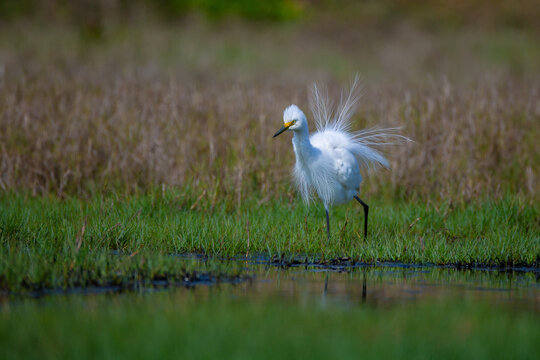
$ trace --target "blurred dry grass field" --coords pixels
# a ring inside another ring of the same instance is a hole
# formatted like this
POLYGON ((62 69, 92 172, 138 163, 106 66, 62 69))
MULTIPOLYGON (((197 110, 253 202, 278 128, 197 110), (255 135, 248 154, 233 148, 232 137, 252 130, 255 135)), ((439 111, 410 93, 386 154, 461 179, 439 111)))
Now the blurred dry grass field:
POLYGON ((292 102, 307 110, 308 88, 314 80, 328 84, 331 96, 339 97, 339 87, 357 72, 364 76, 364 93, 355 122, 357 129, 374 126, 400 126, 415 143, 388 150, 393 170, 371 175, 361 191, 382 196, 427 199, 469 200, 484 196, 521 195, 532 201, 539 200, 540 158, 540 49, 537 34, 517 31, 485 31, 469 29, 432 32, 400 23, 386 30, 348 27, 339 23, 249 24, 227 21, 211 24, 196 18, 162 26, 154 23, 108 29, 102 41, 87 39, 72 26, 15 22, 4 25, 0 34, 0 189, 31 191, 36 194, 82 195, 100 191, 136 192, 154 188, 177 187, 205 200, 218 199, 238 202, 254 193, 265 199, 285 193, 294 197, 289 175, 294 159, 289 141, 270 138, 281 122, 281 111, 292 102))

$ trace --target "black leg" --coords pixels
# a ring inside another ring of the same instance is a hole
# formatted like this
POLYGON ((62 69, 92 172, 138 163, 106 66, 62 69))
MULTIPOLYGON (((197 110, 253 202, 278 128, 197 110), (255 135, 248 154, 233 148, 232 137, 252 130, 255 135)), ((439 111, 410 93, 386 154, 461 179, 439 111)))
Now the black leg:
POLYGON ((367 204, 361 200, 358 196, 354 196, 355 199, 363 206, 365 215, 364 232, 364 237, 367 238, 367 232, 368 220, 368 216, 369 208, 367 204))
POLYGON ((325 209, 326 213, 327 232, 327 235, 329 241, 330 239, 330 229, 329 214, 328 210, 325 209))

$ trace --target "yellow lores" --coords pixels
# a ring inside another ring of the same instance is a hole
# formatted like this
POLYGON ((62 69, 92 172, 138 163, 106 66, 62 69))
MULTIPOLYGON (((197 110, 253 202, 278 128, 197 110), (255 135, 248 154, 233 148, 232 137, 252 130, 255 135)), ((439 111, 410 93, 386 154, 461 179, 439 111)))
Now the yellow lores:
POLYGON ((293 121, 285 122, 284 124, 274 135, 273 137, 275 137, 282 133, 288 129, 298 121, 296 120, 291 120, 293 121))
POLYGON ((289 127, 293 125, 296 121, 297 120, 293 120, 293 121, 288 122, 284 124, 284 127, 288 128, 289 127))

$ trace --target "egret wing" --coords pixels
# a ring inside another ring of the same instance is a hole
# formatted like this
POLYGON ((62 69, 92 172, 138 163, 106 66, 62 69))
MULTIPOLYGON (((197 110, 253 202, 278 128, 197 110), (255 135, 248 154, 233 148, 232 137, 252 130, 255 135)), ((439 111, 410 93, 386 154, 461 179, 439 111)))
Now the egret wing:
POLYGON ((358 162, 354 153, 351 152, 348 147, 351 138, 345 133, 332 130, 324 130, 313 134, 310 139, 313 146, 320 149, 324 153, 332 160, 336 178, 343 187, 348 190, 357 190, 362 180, 358 162))

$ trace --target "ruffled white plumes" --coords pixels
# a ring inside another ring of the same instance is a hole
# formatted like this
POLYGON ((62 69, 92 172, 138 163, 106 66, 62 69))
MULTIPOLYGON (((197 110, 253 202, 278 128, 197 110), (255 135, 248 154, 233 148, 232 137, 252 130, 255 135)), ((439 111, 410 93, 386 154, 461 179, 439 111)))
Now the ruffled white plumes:
POLYGON ((382 154, 371 146, 395 145, 404 141, 411 141, 407 137, 400 135, 398 132, 401 128, 372 128, 351 132, 351 119, 357 109, 357 105, 361 95, 360 77, 357 74, 351 83, 349 88, 341 93, 340 101, 334 114, 333 106, 328 96, 327 91, 323 94, 316 83, 313 85, 310 99, 310 107, 313 114, 317 130, 312 136, 321 136, 319 134, 325 134, 334 137, 337 132, 340 136, 336 139, 340 143, 335 146, 344 146, 356 156, 360 166, 363 168, 371 168, 379 166, 389 168, 388 162, 382 154))
POLYGON ((351 133, 351 118, 354 114, 360 96, 359 77, 356 76, 347 91, 342 92, 340 100, 335 112, 326 92, 323 94, 314 83, 310 103, 317 130, 310 136, 308 130, 306 117, 296 105, 289 106, 284 113, 284 122, 298 120, 290 130, 294 131, 293 144, 296 157, 296 162, 293 173, 296 185, 302 197, 306 202, 310 201, 313 192, 317 193, 327 209, 330 205, 342 203, 350 200, 358 193, 361 180, 360 169, 372 169, 378 167, 389 167, 389 163, 383 155, 372 146, 395 144, 409 139, 398 134, 398 128, 378 129, 367 129, 351 133))
POLYGON ((364 223, 364 236, 367 237, 368 215, 369 207, 359 196, 359 188, 362 181, 360 169, 370 169, 381 166, 389 168, 389 163, 385 158, 374 146, 394 144, 409 139, 397 133, 398 128, 380 129, 367 129, 351 133, 351 118, 355 112, 360 93, 358 89, 359 79, 357 75, 347 92, 342 92, 335 114, 332 105, 327 95, 320 92, 318 87, 314 84, 310 102, 317 129, 311 136, 309 133, 307 119, 302 110, 293 104, 285 109, 283 117, 283 126, 272 136, 275 137, 289 130, 294 134, 292 140, 296 161, 293 173, 296 185, 305 202, 308 203, 315 192, 323 202, 326 212, 327 235, 330 240, 329 206, 356 199, 364 209, 365 218, 364 223))
POLYGON ((360 81, 358 75, 356 75, 348 90, 341 93, 340 101, 334 116, 333 105, 328 96, 326 88, 323 95, 317 84, 313 84, 310 99, 310 107, 314 117, 316 127, 318 131, 333 130, 340 132, 348 132, 350 129, 350 120, 356 109, 357 104, 361 94, 361 89, 359 85, 360 81))

